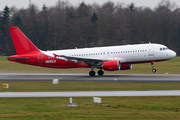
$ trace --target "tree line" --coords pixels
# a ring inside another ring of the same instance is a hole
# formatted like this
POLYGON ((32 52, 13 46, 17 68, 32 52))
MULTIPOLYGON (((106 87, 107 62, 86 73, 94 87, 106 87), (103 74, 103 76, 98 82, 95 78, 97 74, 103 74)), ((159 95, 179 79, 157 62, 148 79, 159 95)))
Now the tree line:
POLYGON ((15 51, 8 28, 8 27, 12 26, 16 26, 20 28, 39 49, 44 50, 67 49, 90 47, 106 46, 117 45, 132 44, 149 43, 149 42, 163 44, 174 50, 180 55, 180 7, 176 6, 176 4, 171 2, 168 0, 162 0, 154 9, 147 7, 137 7, 132 3, 128 5, 121 3, 116 4, 112 2, 107 2, 101 5, 95 4, 88 5, 83 2, 78 6, 72 6, 69 2, 59 1, 53 6, 47 8, 45 4, 40 10, 34 3, 26 9, 18 9, 14 6, 10 8, 7 6, 5 6, 4 10, 0 12, 0 55, 9 55, 16 54, 15 51))

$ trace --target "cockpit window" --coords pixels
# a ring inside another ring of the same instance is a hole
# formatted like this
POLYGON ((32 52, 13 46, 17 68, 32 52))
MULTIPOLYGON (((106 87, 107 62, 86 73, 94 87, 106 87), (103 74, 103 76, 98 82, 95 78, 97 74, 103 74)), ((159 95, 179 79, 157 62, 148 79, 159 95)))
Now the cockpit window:
POLYGON ((164 48, 160 48, 160 51, 165 50, 169 50, 169 48, 165 47, 164 48))

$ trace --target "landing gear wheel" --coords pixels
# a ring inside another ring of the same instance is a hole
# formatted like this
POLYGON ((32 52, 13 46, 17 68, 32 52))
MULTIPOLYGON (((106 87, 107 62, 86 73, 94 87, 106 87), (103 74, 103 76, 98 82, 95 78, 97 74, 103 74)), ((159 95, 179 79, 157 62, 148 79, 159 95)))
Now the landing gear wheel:
POLYGON ((101 76, 105 73, 104 72, 103 70, 99 70, 98 73, 99 76, 101 76))
POLYGON ((95 71, 90 71, 89 74, 91 76, 95 76, 95 71))
POLYGON ((156 71, 156 69, 152 69, 152 72, 155 73, 156 71))
POLYGON ((154 67, 155 62, 152 61, 151 64, 152 68, 152 72, 155 73, 156 71, 156 69, 154 67))

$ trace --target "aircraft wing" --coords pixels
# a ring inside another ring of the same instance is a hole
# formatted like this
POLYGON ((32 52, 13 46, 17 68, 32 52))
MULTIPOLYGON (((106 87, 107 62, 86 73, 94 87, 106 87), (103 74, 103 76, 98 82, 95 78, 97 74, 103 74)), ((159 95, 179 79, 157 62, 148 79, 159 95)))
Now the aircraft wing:
POLYGON ((95 66, 100 65, 101 65, 103 61, 119 60, 122 62, 126 62, 126 59, 122 57, 116 58, 107 59, 93 58, 86 58, 78 57, 74 57, 63 55, 58 55, 53 53, 55 57, 59 57, 67 59, 65 60, 68 61, 73 61, 77 63, 82 62, 83 62, 83 65, 87 64, 90 65, 97 65, 95 66))
POLYGON ((73 61, 77 63, 79 62, 83 62, 85 64, 92 64, 90 65, 95 64, 99 64, 103 61, 105 60, 93 58, 86 58, 78 57, 74 57, 63 55, 58 55, 54 54, 55 57, 61 57, 66 59, 66 61, 73 61))

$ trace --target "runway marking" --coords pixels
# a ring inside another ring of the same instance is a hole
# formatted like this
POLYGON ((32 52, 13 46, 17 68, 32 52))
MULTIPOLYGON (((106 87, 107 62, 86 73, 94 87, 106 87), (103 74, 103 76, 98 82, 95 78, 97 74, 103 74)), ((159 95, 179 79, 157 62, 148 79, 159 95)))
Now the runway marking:
POLYGON ((100 97, 111 97, 128 96, 180 96, 180 90, 155 90, 151 91, 85 91, 63 92, 0 92, 0 96, 1 98, 4 97, 8 98, 15 97, 95 97, 93 96, 100 97))

